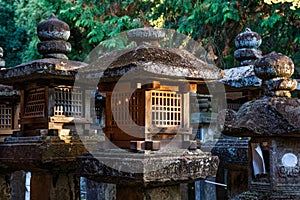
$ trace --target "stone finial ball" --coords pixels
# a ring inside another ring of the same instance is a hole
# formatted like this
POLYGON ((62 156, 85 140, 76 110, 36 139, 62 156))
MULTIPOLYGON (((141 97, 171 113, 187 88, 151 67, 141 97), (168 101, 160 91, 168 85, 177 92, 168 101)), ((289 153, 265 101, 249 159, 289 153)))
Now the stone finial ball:
POLYGON ((272 52, 260 58, 255 62, 254 66, 254 70, 257 76, 263 80, 266 80, 276 78, 289 78, 293 75, 294 71, 294 64, 291 58, 288 57, 280 53, 272 52))
POLYGON ((262 40, 260 35, 257 33, 250 30, 252 29, 246 28, 245 31, 237 35, 235 39, 235 44, 236 48, 258 48, 261 44, 262 40))
POLYGON ((43 41, 46 40, 62 40, 67 41, 70 36, 70 29, 68 24, 60 20, 53 14, 48 19, 40 23, 37 27, 37 32, 39 39, 43 41))

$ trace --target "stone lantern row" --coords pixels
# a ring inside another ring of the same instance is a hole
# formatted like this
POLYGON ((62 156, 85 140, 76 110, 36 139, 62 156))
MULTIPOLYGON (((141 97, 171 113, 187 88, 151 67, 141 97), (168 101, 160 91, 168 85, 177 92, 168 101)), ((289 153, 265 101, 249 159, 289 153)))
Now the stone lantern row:
MULTIPOLYGON (((203 84, 203 79, 216 80, 223 77, 221 70, 198 59, 193 55, 183 50, 161 48, 158 41, 163 35, 161 31, 152 29, 139 29, 128 33, 128 38, 136 41, 137 46, 121 51, 113 52, 89 66, 85 63, 69 60, 65 54, 71 52, 71 45, 67 42, 70 32, 68 25, 52 15, 49 19, 39 24, 37 30, 40 41, 38 50, 44 58, 32 61, 0 71, 0 82, 13 86, 20 91, 20 130, 0 144, 0 167, 6 169, 6 173, 21 170, 31 171, 30 199, 78 199, 79 175, 95 181, 116 184, 116 199, 180 199, 180 184, 196 181, 217 174, 218 157, 198 150, 192 135, 189 119, 189 105, 191 93, 196 93, 198 85, 203 84), (117 56, 104 72, 102 77, 97 77, 96 85, 88 78, 95 73, 91 67, 101 68, 104 62, 113 56, 117 56), (98 125, 95 132, 94 118, 105 112, 105 125, 103 129, 98 125), (83 83, 84 89, 74 85, 75 76, 80 70, 83 83), (99 87, 97 93, 101 93, 104 101, 100 101, 93 95, 95 86, 99 87), (120 77, 125 76, 127 72, 133 73, 132 79, 119 81, 120 77), (119 86, 119 90, 112 90, 119 86), (129 109, 123 106, 127 104, 129 109)), ((0 199, 10 199, 9 195, 0 192, 0 199)))
MULTIPOLYGON (((70 35, 69 26, 52 15, 48 19, 38 25, 37 32, 39 38, 38 51, 43 55, 43 59, 33 61, 0 71, 0 82, 13 86, 20 91, 20 130, 0 145, 0 167, 8 173, 20 170, 32 171, 31 199, 79 199, 78 191, 79 185, 78 174, 95 181, 116 184, 116 199, 180 199, 180 184, 197 180, 216 175, 219 162, 217 157, 199 150, 192 136, 190 121, 190 97, 205 86, 204 80, 217 81, 223 78, 223 72, 214 66, 208 65, 191 54, 179 49, 161 48, 158 41, 164 37, 163 32, 155 29, 140 29, 129 32, 128 39, 136 42, 137 46, 121 51, 117 51, 102 57, 90 66, 85 63, 69 60, 65 54, 70 53, 71 45, 67 41, 70 35), (91 80, 86 81, 95 71, 89 67, 103 68, 102 63, 106 63, 113 56, 117 57, 106 68, 101 78, 97 80, 97 94, 101 93, 103 100, 100 104, 95 97, 91 98, 95 85, 90 85, 91 80), (104 112, 106 117, 104 129, 98 127, 97 131, 104 130, 101 137, 93 131, 93 118, 104 112), (74 86, 75 76, 80 69, 85 88, 74 86), (121 79, 128 71, 134 74, 129 81, 121 79), (94 105, 94 117, 89 105, 94 105)), ((299 174, 295 173, 298 168, 300 120, 298 110, 300 103, 298 99, 290 98, 292 90, 296 88, 297 82, 290 78, 294 71, 294 65, 291 59, 281 54, 273 52, 264 56, 258 49, 261 43, 261 36, 247 28, 243 33, 239 34, 235 41, 236 49, 234 56, 243 67, 251 65, 255 73, 262 81, 264 96, 254 101, 243 104, 237 113, 231 110, 227 110, 223 134, 240 137, 252 137, 249 143, 249 182, 250 192, 257 191, 271 199, 290 197, 297 199, 300 195, 298 182, 299 174)), ((4 67, 3 51, 0 47, 0 67, 4 67)), ((0 199, 10 199, 8 193, 0 193, 0 199)), ((239 197, 246 199, 250 197, 247 192, 239 197)))

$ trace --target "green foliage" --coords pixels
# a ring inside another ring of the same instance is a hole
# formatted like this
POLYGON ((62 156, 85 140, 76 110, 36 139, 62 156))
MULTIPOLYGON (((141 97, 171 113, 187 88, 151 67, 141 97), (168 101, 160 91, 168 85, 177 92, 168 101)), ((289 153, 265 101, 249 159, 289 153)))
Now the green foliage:
POLYGON ((3 48, 4 52, 4 58, 6 61, 6 66, 9 67, 16 65, 22 62, 22 50, 27 43, 28 43, 28 39, 26 34, 26 30, 22 28, 15 25, 14 18, 15 16, 14 11, 13 0, 0 0, 0 46, 3 48))
POLYGON ((248 27, 262 35, 263 42, 261 48, 264 54, 274 51, 280 52, 293 58, 296 66, 296 71, 299 71, 300 55, 299 49, 300 35, 299 29, 300 13, 300 9, 291 10, 288 4, 284 4, 270 5, 266 4, 262 1, 256 1, 252 0, 246 1, 238 1, 232 0, 228 1, 218 0, 195 0, 188 4, 184 4, 186 1, 171 1, 162 1, 147 18, 154 20, 161 20, 159 17, 163 16, 164 27, 169 28, 173 28, 180 32, 190 36, 201 43, 203 46, 208 47, 212 46, 215 54, 219 58, 215 61, 220 68, 229 68, 235 65, 233 57, 233 53, 236 49, 234 45, 234 37, 248 27))
POLYGON ((262 35, 263 42, 260 48, 264 54, 275 51, 291 56, 295 63, 296 71, 300 72, 300 53, 299 49, 300 43, 300 9, 290 10, 290 4, 279 4, 267 5, 264 1, 244 0, 239 1, 233 0, 226 1, 220 0, 142 0, 135 1, 131 0, 122 1, 118 0, 25 0, 13 1, 9 0, 0 0, 0 5, 3 10, 0 14, 2 20, 0 28, 0 45, 5 48, 7 66, 12 66, 19 62, 29 61, 40 57, 37 52, 36 47, 38 40, 36 36, 36 27, 38 23, 48 18, 54 12, 58 18, 69 24, 71 31, 70 41, 73 51, 68 55, 71 60, 84 60, 87 54, 99 44, 108 49, 116 49, 122 47, 125 43, 116 39, 106 40, 121 32, 143 26, 153 26, 174 29, 193 38, 217 57, 216 64, 222 68, 229 68, 239 64, 233 60, 233 53, 235 49, 234 42, 235 36, 248 27, 262 35))

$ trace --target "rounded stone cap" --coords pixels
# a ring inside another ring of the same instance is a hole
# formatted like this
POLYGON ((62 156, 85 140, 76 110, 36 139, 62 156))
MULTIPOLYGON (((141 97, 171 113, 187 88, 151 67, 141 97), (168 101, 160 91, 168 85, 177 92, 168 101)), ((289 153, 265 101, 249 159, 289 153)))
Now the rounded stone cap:
POLYGON ((70 29, 68 24, 58 19, 57 18, 53 13, 48 19, 40 23, 37 27, 37 33, 40 40, 62 40, 67 41, 70 35, 70 29))
POLYGON ((37 44, 38 49, 39 53, 43 54, 43 55, 55 53, 61 53, 66 54, 71 52, 71 44, 68 42, 63 41, 59 40, 54 40, 52 41, 43 41, 37 44))
POLYGON ((163 30, 151 28, 140 28, 129 31, 127 34, 127 36, 130 41, 135 41, 137 44, 138 45, 145 43, 158 42, 164 38, 165 37, 165 33, 163 30))
POLYGON ((246 28, 245 31, 237 35, 237 37, 235 39, 235 46, 238 48, 258 48, 261 44, 262 40, 260 35, 258 33, 251 31, 251 29, 250 28, 246 28))
POLYGON ((280 53, 272 52, 260 58, 256 61, 254 66, 254 70, 257 76, 263 80, 266 80, 276 78, 289 78, 293 75, 294 71, 294 64, 292 60, 288 57, 280 53))
POLYGON ((253 60, 257 59, 261 57, 262 53, 261 51, 254 48, 241 48, 239 49, 234 52, 234 56, 238 61, 249 60, 253 60))

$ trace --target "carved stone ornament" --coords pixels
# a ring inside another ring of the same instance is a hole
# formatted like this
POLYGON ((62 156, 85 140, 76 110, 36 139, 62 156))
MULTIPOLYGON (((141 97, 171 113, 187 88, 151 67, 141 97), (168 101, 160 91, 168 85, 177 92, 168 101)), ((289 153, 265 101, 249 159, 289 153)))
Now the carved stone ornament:
POLYGON ((39 53, 44 54, 42 55, 46 58, 55 58, 68 59, 68 57, 64 54, 70 53, 71 51, 71 44, 67 41, 70 35, 70 29, 68 25, 64 22, 56 18, 57 17, 53 14, 52 14, 49 19, 40 23, 37 28, 37 32, 38 36, 41 41, 41 42, 37 45, 39 53))
POLYGON ((248 28, 246 28, 244 32, 240 33, 235 39, 235 45, 238 49, 234 52, 234 56, 236 60, 240 61, 240 66, 252 65, 256 59, 260 58, 262 56, 262 52, 261 51, 257 49, 260 45, 262 41, 261 36, 257 33, 252 31, 248 28))
POLYGON ((294 64, 292 60, 288 57, 279 53, 273 52, 262 57, 256 61, 254 69, 257 76, 263 80, 263 88, 266 96, 274 96, 291 97, 290 91, 295 90, 297 86, 297 81, 290 78, 294 72, 294 64))

